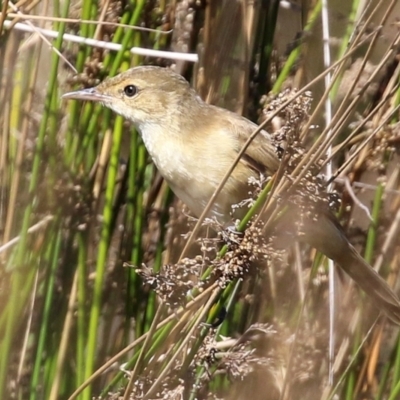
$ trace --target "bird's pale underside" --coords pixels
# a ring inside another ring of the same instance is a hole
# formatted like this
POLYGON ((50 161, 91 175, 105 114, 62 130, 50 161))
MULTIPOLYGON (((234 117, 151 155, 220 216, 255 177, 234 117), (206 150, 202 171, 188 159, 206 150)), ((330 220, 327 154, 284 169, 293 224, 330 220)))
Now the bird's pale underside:
MULTIPOLYGON (((131 69, 113 78, 107 79, 96 87, 65 94, 63 98, 97 101, 133 122, 141 135, 147 149, 155 164, 176 195, 187 205, 195 215, 199 216, 247 139, 257 126, 249 120, 231 112, 205 103, 181 76, 168 69, 145 66, 131 69)), ((316 221, 308 224, 303 239, 337 263, 374 301, 377 306, 395 323, 400 324, 400 302, 388 285, 358 253, 350 243, 334 216, 326 209, 316 221)), ((224 224, 230 221, 231 206, 238 203, 248 196, 248 188, 249 177, 259 178, 259 171, 272 176, 277 170, 280 163, 276 148, 267 132, 262 131, 253 141, 236 167, 212 207, 211 214, 224 224)))

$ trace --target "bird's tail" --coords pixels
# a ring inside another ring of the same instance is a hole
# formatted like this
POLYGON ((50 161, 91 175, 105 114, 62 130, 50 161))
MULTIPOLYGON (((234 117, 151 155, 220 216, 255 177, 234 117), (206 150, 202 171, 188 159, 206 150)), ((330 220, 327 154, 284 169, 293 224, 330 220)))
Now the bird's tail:
POLYGON ((350 243, 347 238, 342 228, 336 220, 334 216, 328 215, 324 215, 317 221, 307 224, 304 236, 304 240, 338 264, 360 287, 375 303, 377 307, 381 310, 395 323, 400 325, 400 301, 384 279, 367 263, 350 243))

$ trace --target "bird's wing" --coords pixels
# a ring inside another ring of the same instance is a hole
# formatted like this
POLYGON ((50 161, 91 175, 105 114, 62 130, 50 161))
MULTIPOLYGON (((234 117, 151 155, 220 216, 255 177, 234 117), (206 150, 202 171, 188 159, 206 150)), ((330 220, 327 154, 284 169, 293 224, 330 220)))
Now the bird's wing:
MULTIPOLYGON (((256 136, 249 145, 244 154, 241 161, 247 164, 250 168, 259 172, 260 173, 271 175, 277 171, 279 167, 280 161, 277 147, 273 142, 271 136, 266 131, 262 130, 256 136)), ((239 152, 241 150, 251 134, 257 129, 257 125, 242 117, 238 117, 235 123, 235 130, 237 137, 237 146, 236 151, 239 152)))

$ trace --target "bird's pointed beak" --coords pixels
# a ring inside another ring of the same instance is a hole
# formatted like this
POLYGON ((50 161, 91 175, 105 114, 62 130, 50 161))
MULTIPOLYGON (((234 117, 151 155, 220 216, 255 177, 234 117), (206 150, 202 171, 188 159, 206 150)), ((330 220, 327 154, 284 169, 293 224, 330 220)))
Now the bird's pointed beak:
POLYGON ((89 89, 85 89, 71 92, 63 94, 61 99, 68 99, 83 100, 101 102, 106 102, 106 101, 111 99, 111 97, 105 94, 101 93, 95 88, 87 88, 89 89))

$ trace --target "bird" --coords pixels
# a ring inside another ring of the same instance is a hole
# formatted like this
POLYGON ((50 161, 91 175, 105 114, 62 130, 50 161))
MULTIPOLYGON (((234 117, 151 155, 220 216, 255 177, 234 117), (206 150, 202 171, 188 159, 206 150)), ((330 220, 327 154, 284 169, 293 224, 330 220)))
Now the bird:
MULTIPOLYGON (((132 122, 141 136, 149 154, 160 173, 175 194, 191 211, 195 216, 199 217, 248 138, 259 126, 244 117, 228 110, 204 102, 185 78, 168 68, 153 66, 138 66, 130 69, 114 77, 107 78, 95 87, 65 93, 61 98, 98 102, 132 122)), ((326 209, 314 223, 308 224, 303 240, 331 259, 345 271, 387 316, 393 322, 400 325, 400 301, 384 279, 367 263, 350 242, 335 215, 326 209)), ((248 147, 217 197, 208 216, 214 217, 223 225, 229 224, 233 206, 248 196, 250 178, 259 178, 260 169, 268 176, 275 174, 281 163, 276 146, 267 130, 261 130, 248 147)))

